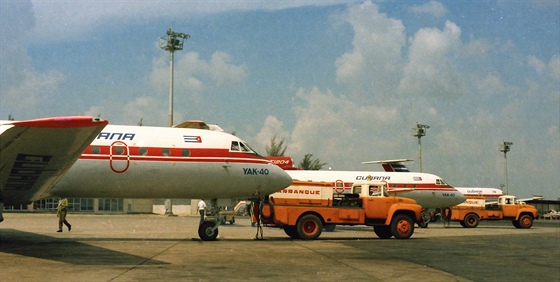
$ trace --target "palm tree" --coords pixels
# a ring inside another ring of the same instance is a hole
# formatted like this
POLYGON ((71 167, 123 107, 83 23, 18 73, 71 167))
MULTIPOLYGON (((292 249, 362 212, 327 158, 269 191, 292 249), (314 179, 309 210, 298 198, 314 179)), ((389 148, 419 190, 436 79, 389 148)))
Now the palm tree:
POLYGON ((321 163, 320 159, 319 158, 315 159, 312 159, 313 154, 307 154, 303 157, 305 158, 300 162, 298 167, 302 169, 303 170, 319 170, 328 163, 321 163))
POLYGON ((284 156, 287 146, 283 143, 285 142, 285 138, 280 139, 280 141, 276 142, 276 135, 271 138, 271 141, 270 146, 266 145, 266 152, 268 156, 284 156))

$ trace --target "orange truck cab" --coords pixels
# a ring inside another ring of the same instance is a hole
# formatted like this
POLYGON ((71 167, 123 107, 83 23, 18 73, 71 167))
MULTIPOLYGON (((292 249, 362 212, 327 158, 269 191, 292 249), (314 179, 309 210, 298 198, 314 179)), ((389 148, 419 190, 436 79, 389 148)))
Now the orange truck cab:
POLYGON ((394 237, 398 239, 407 239, 414 233, 414 223, 421 221, 421 215, 422 207, 412 199, 392 196, 388 196, 386 191, 387 185, 384 181, 364 181, 354 183, 350 194, 334 194, 332 183, 303 181, 294 181, 292 185, 280 191, 270 195, 267 200, 260 204, 260 220, 266 226, 282 226, 286 234, 292 238, 310 240, 318 238, 322 232, 323 228, 334 225, 363 225, 372 226, 377 236, 384 239, 394 237))

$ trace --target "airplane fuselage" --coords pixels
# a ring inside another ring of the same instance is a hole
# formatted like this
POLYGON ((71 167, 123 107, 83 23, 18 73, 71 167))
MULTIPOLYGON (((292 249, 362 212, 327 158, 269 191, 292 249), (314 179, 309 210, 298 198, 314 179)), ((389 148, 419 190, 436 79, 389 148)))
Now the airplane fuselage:
POLYGON ((418 204, 427 209, 432 208, 441 208, 453 206, 464 202, 466 198, 463 194, 448 184, 439 177, 435 175, 426 173, 406 172, 355 171, 317 171, 295 170, 289 170, 285 171, 295 180, 308 181, 317 181, 332 182, 334 185, 335 193, 344 193, 345 190, 349 190, 353 183, 357 181, 374 180, 386 181, 388 185, 388 191, 390 195, 395 195, 414 199, 418 204))
POLYGON ((291 178, 282 170, 254 152, 238 137, 222 132, 198 129, 108 125, 98 135, 61 180, 51 190, 53 196, 65 197, 124 198, 242 198, 273 193, 291 184, 291 178))
POLYGON ((458 191, 462 192, 465 196, 472 196, 483 197, 487 199, 496 199, 503 195, 503 191, 499 189, 495 188, 491 188, 471 187, 455 187, 458 191))

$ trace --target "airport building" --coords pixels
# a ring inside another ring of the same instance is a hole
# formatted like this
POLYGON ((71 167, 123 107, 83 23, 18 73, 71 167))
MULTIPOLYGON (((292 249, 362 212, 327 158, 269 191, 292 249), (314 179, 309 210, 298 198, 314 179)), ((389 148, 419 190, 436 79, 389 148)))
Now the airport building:
MULTIPOLYGON (((85 198, 68 198, 69 206, 69 212, 90 213, 98 214, 141 213, 166 214, 171 206, 171 210, 174 215, 184 216, 191 215, 197 215, 198 211, 197 204, 200 199, 174 199, 170 200, 160 199, 117 199, 85 198)), ((4 211, 52 212, 56 211, 58 203, 58 198, 50 198, 39 200, 27 205, 15 206, 8 206, 4 207, 4 211)), ((229 208, 233 206, 234 200, 225 199, 219 201, 218 205, 229 208)))

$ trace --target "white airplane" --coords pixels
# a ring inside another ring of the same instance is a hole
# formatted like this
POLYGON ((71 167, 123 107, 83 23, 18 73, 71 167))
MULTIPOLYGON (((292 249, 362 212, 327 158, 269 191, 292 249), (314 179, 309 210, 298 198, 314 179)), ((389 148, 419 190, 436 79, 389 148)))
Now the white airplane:
POLYGON ((501 196, 503 195, 503 191, 499 189, 495 188, 491 188, 469 187, 455 187, 455 188, 466 196, 468 197, 470 196, 474 196, 483 197, 487 199, 496 199, 501 196))
MULTIPOLYGON (((218 208, 217 198, 249 198, 267 195, 289 186, 292 182, 292 178, 280 168, 258 154, 239 138, 223 132, 216 126, 208 126, 202 122, 193 122, 180 125, 174 128, 160 127, 104 125, 108 122, 88 117, 67 117, 18 122, 10 121, 0 121, 1 131, 1 176, 0 189, 2 205, 18 205, 49 197, 94 198, 199 198, 212 200, 212 207, 218 208)), ((219 215, 214 222, 207 221, 200 226, 198 232, 202 240, 215 240, 218 234, 219 215)))
MULTIPOLYGON (((284 166, 283 167, 290 176, 295 180, 305 181, 332 182, 335 193, 343 194, 350 189, 354 181, 374 180, 387 181, 389 194, 413 199, 425 209, 423 216, 424 222, 420 227, 426 227, 429 221, 434 219, 434 212, 440 212, 440 209, 447 208, 461 203, 465 201, 466 197, 456 189, 445 182, 441 177, 432 174, 415 172, 409 172, 402 163, 408 159, 395 160, 368 162, 363 163, 376 163, 383 164, 385 169, 391 171, 342 171, 320 170, 299 170, 284 166)), ((270 158, 275 160, 279 163, 278 158, 270 158)), ((283 163, 290 163, 288 160, 283 163)))

